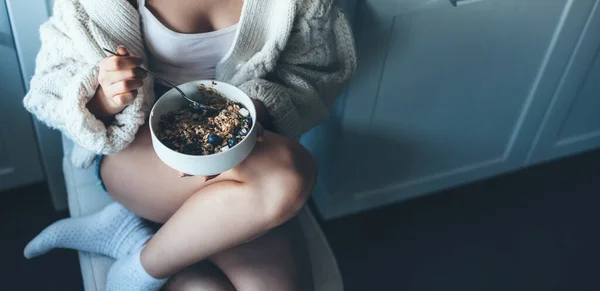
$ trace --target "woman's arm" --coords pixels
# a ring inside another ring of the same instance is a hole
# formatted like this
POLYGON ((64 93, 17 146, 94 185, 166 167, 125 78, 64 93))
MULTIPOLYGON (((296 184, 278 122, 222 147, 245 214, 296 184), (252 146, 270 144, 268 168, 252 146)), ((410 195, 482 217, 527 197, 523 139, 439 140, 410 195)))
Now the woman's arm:
MULTIPOLYGON (((101 130, 95 130, 103 124, 94 124, 95 118, 86 108, 86 104, 91 97, 95 95, 98 84, 98 71, 93 64, 88 63, 75 49, 76 45, 70 35, 70 28, 64 19, 70 17, 61 14, 61 9, 55 9, 55 15, 40 27, 41 48, 37 56, 35 72, 30 84, 30 89, 24 99, 24 107, 37 118, 48 126, 59 130, 84 147, 96 151, 102 150, 98 145, 94 145, 91 138, 80 139, 79 131, 82 126, 100 132, 101 130)), ((68 1, 57 1, 56 7, 63 5, 68 1)))
POLYGON ((332 0, 322 0, 318 1, 302 1, 288 42, 278 61, 275 70, 265 78, 250 80, 239 87, 253 98, 260 100, 264 105, 271 120, 273 130, 287 137, 296 138, 328 118, 331 109, 337 97, 352 76, 356 68, 356 60, 354 40, 349 24, 343 14, 332 0))
MULTIPOLYGON (((55 4, 52 17, 40 27, 41 48, 37 56, 35 73, 30 84, 30 89, 23 101, 25 108, 38 119, 50 127, 59 130, 82 148, 93 153, 109 154, 122 150, 132 142, 139 127, 145 122, 146 98, 152 98, 150 90, 141 90, 140 95, 144 94, 149 97, 138 98, 130 105, 111 119, 97 103, 88 104, 91 100, 100 101, 95 96, 99 87, 99 62, 107 56, 100 50, 100 43, 91 43, 98 37, 102 38, 104 46, 116 46, 119 40, 113 40, 110 35, 97 35, 103 32, 92 22, 84 22, 86 12, 80 1, 70 0, 57 0, 55 4)), ((83 159, 74 161, 78 167, 91 165, 92 160, 87 156, 83 159)), ((123 45, 136 46, 127 42, 123 45)))

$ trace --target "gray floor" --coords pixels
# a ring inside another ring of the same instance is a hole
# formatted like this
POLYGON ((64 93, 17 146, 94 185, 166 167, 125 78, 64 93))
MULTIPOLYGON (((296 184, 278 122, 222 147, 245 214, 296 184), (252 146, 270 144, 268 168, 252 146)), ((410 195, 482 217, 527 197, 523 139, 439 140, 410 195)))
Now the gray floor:
MULTIPOLYGON (((348 291, 395 290, 444 291, 523 290, 532 291, 563 290, 600 290, 600 283, 594 279, 600 269, 598 265, 600 238, 595 229, 600 215, 600 151, 597 151, 485 181, 322 224, 340 264, 348 291)), ((22 256, 22 249, 27 241, 48 224, 67 215, 53 212, 45 184, 25 188, 0 194, 0 291, 47 290, 63 291, 82 290, 76 254, 70 251, 55 251, 38 259, 27 261, 22 256)))
POLYGON ((344 275, 348 290, 461 291, 508 290, 538 291, 561 290, 575 291, 599 290, 600 259, 598 225, 600 218, 600 152, 587 154, 441 193, 324 224, 325 230, 336 254, 344 275))
POLYGON ((83 289, 76 252, 61 250, 54 251, 42 257, 27 261, 23 256, 23 249, 26 243, 46 226, 59 219, 67 216, 67 212, 57 213, 53 210, 49 194, 45 185, 34 185, 29 187, 5 193, 0 193, 0 291, 79 291, 83 289))

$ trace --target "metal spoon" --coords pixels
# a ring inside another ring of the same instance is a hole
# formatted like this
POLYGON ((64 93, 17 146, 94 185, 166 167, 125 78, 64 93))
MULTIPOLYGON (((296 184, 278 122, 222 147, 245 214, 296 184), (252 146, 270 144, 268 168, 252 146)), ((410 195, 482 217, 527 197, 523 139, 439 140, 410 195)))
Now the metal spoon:
MULTIPOLYGON (((153 76, 163 81, 171 86, 179 92, 182 97, 192 104, 192 106, 196 109, 202 110, 208 113, 211 112, 216 112, 217 110, 216 108, 204 105, 198 102, 193 100, 186 95, 183 91, 179 89, 176 85, 154 73, 149 70, 142 67, 139 67, 140 69, 153 76)), ((119 56, 119 55, 112 51, 105 48, 101 48, 105 51, 115 56, 119 56)))

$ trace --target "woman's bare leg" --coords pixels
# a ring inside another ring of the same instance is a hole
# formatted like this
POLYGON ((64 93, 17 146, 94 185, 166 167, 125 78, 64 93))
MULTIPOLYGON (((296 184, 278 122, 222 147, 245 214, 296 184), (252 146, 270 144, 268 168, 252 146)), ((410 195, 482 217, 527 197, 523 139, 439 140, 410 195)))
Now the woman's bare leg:
POLYGON ((252 154, 239 166, 206 183, 199 177, 180 179, 176 172, 165 165, 154 154, 148 134, 148 129, 144 126, 135 142, 123 152, 105 159, 102 169, 102 176, 109 191, 115 199, 139 215, 158 222, 169 219, 148 243, 142 253, 142 264, 148 273, 157 278, 169 277, 188 266, 261 235, 292 218, 304 204, 315 182, 316 168, 311 155, 301 145, 269 132, 265 132, 265 142, 258 144, 252 154))
POLYGON ((196 291, 200 290, 205 291, 237 291, 232 284, 222 272, 210 262, 205 261, 191 266, 180 272, 168 281, 166 285, 160 290, 169 291, 196 291))
POLYGON ((313 291, 313 283, 312 272, 305 239, 297 219, 293 219, 283 225, 254 240, 212 256, 211 260, 224 272, 235 287, 237 291, 260 291, 267 290, 290 291, 313 291))
POLYGON ((297 220, 293 219, 283 225, 254 240, 212 256, 210 259, 216 266, 206 262, 199 263, 188 268, 171 278, 163 290, 168 291, 193 291, 197 290, 210 291, 260 291, 267 290, 290 291, 313 291, 313 284, 312 271, 304 236, 297 220))

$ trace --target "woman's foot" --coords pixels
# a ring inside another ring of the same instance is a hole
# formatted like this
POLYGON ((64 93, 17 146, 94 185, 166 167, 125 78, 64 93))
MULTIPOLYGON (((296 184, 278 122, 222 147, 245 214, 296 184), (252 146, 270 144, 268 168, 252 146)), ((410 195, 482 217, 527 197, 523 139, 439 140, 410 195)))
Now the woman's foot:
POLYGON ((88 216, 64 219, 56 222, 45 229, 26 246, 24 254, 27 259, 42 255, 56 248, 63 248, 102 254, 116 259, 130 255, 135 252, 140 250, 153 234, 153 232, 142 219, 118 203, 112 203, 99 212, 88 216))
POLYGON ((106 291, 157 291, 167 282, 168 278, 161 279, 157 279, 148 274, 142 265, 141 260, 141 249, 130 255, 116 261, 111 267, 108 274, 106 291))

